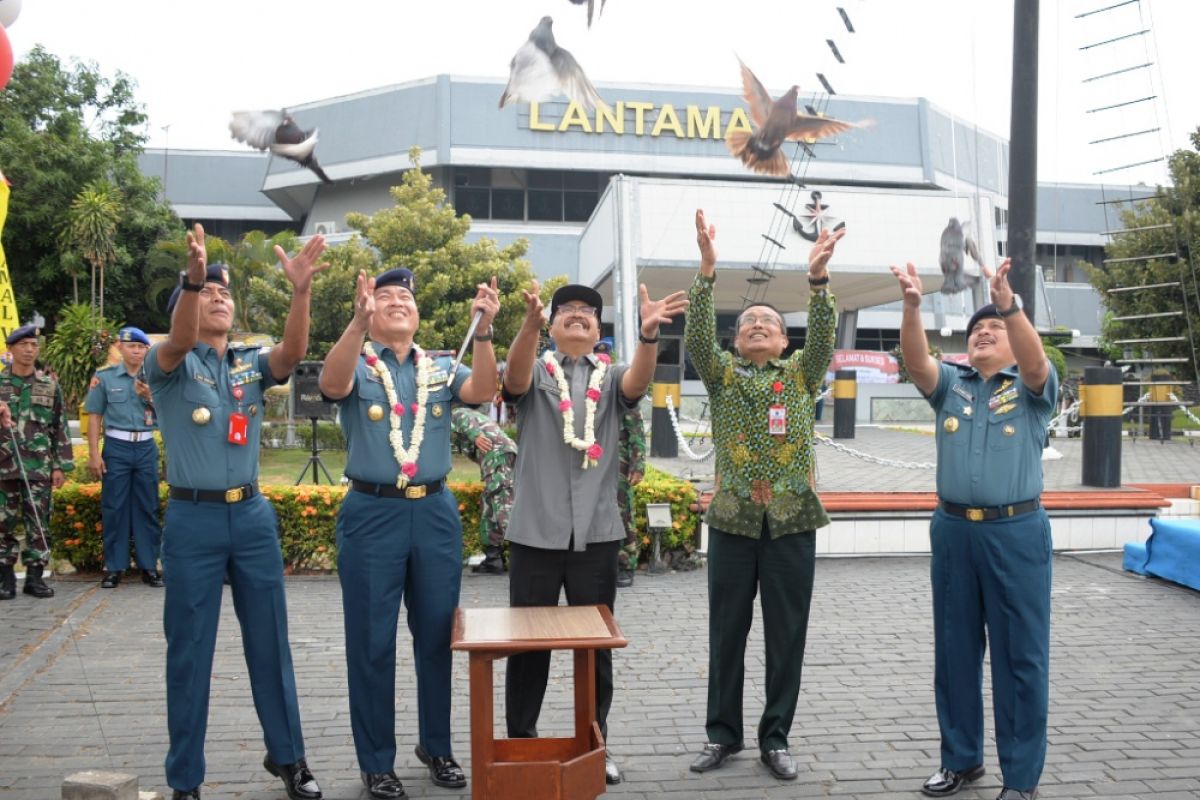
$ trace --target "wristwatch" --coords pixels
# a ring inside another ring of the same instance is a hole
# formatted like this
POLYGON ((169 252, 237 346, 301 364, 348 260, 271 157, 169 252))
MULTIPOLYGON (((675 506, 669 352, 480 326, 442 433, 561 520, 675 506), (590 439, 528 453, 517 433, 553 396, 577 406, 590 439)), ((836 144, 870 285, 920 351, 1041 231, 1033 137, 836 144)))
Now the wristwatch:
POLYGON ((1007 318, 1012 316, 1023 310, 1023 302, 1019 294, 1014 293, 1013 297, 1013 301, 1010 307, 1005 310, 997 310, 998 315, 1002 318, 1007 318))
POLYGON ((658 334, 652 338, 647 337, 639 331, 638 338, 641 343, 646 344, 657 344, 659 340, 658 334))
POLYGON ((474 341, 481 342, 489 342, 493 340, 493 327, 491 326, 484 332, 476 332, 473 336, 474 341))
POLYGON ((181 272, 179 285, 182 291, 194 292, 198 292, 202 291, 204 287, 204 283, 195 284, 188 281, 186 272, 181 272))

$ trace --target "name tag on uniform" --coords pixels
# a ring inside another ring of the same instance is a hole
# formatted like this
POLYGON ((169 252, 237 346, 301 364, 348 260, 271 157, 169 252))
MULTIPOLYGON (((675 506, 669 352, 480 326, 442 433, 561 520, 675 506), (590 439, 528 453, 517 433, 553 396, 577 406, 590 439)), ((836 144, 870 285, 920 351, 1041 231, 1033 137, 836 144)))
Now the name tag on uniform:
POLYGON ((216 384, 215 380, 201 373, 194 373, 193 376, 194 380, 210 387, 215 388, 216 384))
POLYGON ((768 431, 770 435, 785 435, 787 431, 787 411, 785 406, 781 405, 771 405, 768 411, 768 431))
POLYGON ((960 385, 956 384, 951 388, 953 392, 961 397, 969 403, 973 403, 974 399, 973 395, 960 385))
POLYGON ((31 396, 31 404, 49 407, 53 406, 54 398, 52 395, 41 395, 35 394, 31 396))

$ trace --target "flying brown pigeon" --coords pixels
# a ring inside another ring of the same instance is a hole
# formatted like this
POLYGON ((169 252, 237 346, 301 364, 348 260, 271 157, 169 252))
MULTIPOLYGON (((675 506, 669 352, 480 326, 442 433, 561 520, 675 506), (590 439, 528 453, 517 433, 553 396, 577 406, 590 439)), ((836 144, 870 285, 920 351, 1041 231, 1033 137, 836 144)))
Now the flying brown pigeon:
POLYGON ((272 153, 291 160, 315 173, 325 184, 333 182, 320 167, 315 156, 315 149, 318 139, 318 130, 304 131, 299 127, 292 116, 283 111, 246 111, 234 112, 229 125, 232 137, 259 150, 268 150, 272 153))
POLYGON ((790 175, 789 161, 780 149, 784 140, 810 140, 826 137, 865 125, 797 111, 798 86, 794 85, 779 100, 772 101, 765 89, 753 73, 739 58, 743 83, 743 97, 749 105, 749 116, 757 131, 752 134, 741 131, 730 131, 726 137, 726 143, 732 154, 740 158, 747 167, 755 172, 777 176, 790 175))
POLYGON ((566 49, 557 46, 552 31, 553 19, 545 15, 510 62, 510 77, 499 102, 499 108, 514 102, 541 102, 559 95, 564 95, 577 102, 590 114, 597 106, 606 106, 578 63, 566 49))
MULTIPOLYGON (((581 5, 586 1, 588 8, 588 27, 590 28, 593 20, 594 0, 570 0, 573 4, 581 5)), ((603 10, 606 0, 600 0, 601 15, 603 10)))
POLYGON ((940 291, 947 295, 953 295, 971 287, 978 282, 978 278, 966 275, 964 271, 964 253, 972 258, 978 264, 982 264, 977 244, 964 230, 958 219, 951 216, 946 227, 941 234, 940 243, 939 264, 944 277, 940 291))

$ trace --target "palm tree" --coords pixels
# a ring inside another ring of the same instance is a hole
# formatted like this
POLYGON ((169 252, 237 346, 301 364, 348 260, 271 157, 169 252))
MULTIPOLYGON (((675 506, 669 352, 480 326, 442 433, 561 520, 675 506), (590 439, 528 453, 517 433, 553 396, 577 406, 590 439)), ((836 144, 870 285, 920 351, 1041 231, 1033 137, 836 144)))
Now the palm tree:
POLYGON ((68 212, 66 224, 61 234, 64 245, 77 250, 92 267, 92 305, 96 304, 96 274, 99 270, 99 316, 104 317, 104 268, 116 259, 117 253, 116 233, 123 209, 122 196, 119 189, 106 181, 101 180, 88 183, 74 199, 68 212))

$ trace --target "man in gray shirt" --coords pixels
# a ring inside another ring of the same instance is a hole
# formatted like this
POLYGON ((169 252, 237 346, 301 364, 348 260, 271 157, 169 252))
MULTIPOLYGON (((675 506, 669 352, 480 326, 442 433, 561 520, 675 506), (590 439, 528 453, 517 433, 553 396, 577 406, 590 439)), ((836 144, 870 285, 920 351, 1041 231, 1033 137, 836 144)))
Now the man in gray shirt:
MULTIPOLYGON (((505 398, 516 403, 519 447, 514 476, 515 494, 507 535, 510 546, 510 606, 555 606, 564 587, 569 605, 615 605, 618 556, 625 532, 616 502, 619 432, 623 411, 640 401, 652 377, 656 363, 659 326, 686 310, 686 293, 681 291, 652 302, 644 285, 640 287, 640 342, 629 365, 617 365, 592 351, 599 338, 603 303, 599 293, 586 285, 568 285, 556 290, 551 302, 550 334, 556 348, 537 359, 536 351, 543 310, 537 282, 524 295, 528 314, 509 351, 504 381, 505 398)), ((507 659, 506 717, 509 738, 534 737, 548 678, 550 652, 518 654, 507 659)), ((605 649, 596 653, 597 723, 607 740, 606 720, 613 692, 611 653, 605 649)), ((606 755, 606 781, 616 784, 622 778, 615 762, 606 755)))

